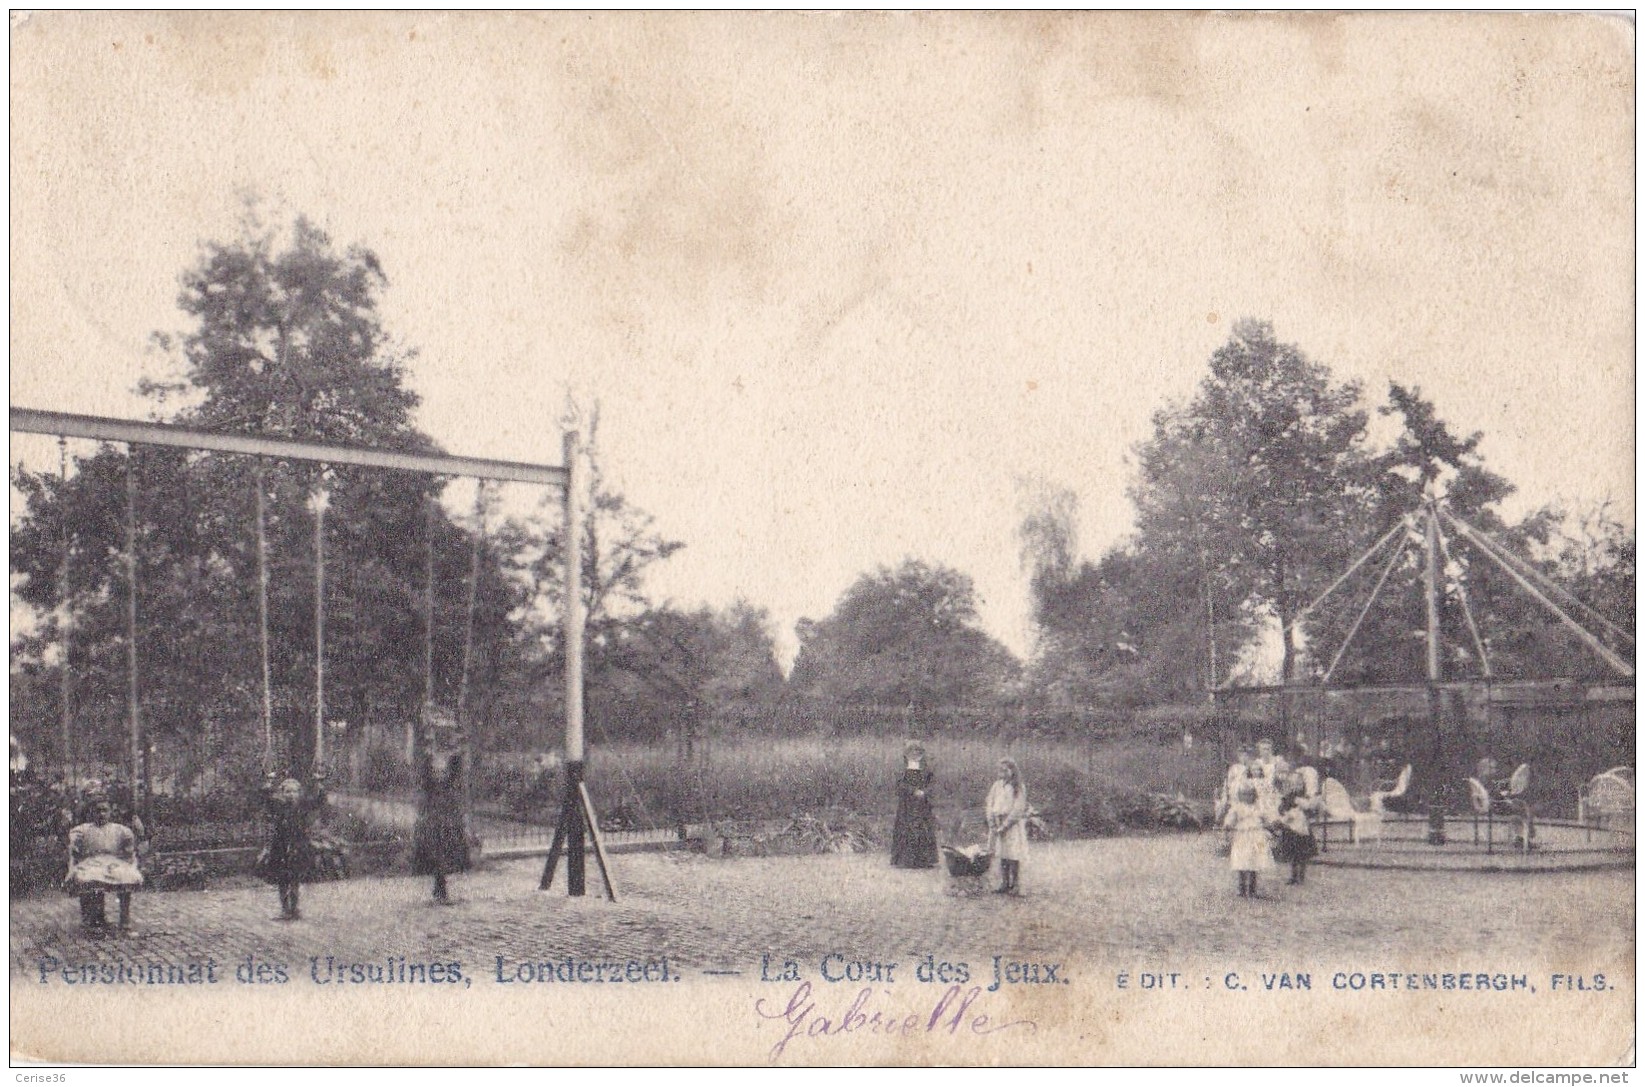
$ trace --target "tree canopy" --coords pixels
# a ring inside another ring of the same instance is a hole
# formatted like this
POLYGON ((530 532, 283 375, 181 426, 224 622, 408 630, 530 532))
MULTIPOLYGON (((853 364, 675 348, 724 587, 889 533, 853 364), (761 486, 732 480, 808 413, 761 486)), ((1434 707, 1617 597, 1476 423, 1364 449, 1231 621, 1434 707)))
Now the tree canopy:
MULTIPOLYGON (((1529 576, 1597 623, 1607 644, 1631 658, 1635 536, 1608 512, 1545 508, 1508 524, 1500 510, 1513 485, 1484 465, 1481 434, 1456 432, 1419 388, 1393 383, 1376 411, 1400 425, 1384 448, 1370 442, 1366 396, 1259 321, 1237 322, 1191 398, 1158 409, 1135 453, 1135 532, 1092 562, 1081 557, 1078 502, 1071 490, 1040 481, 1022 512, 1018 536, 1038 638, 1027 671, 980 626, 975 587, 965 572, 911 558, 860 575, 825 618, 799 622, 799 654, 786 681, 777 666, 769 615, 744 601, 722 610, 656 605, 645 577, 683 548, 603 475, 597 407, 582 416, 593 471, 583 550, 590 723, 608 739, 698 735, 712 724, 770 719, 772 707, 804 700, 908 711, 1020 707, 1024 690, 1042 706, 1135 708, 1201 702, 1279 631, 1283 676, 1290 681, 1399 682, 1423 676, 1423 568, 1409 515, 1440 497, 1450 515, 1502 542, 1499 555, 1448 529, 1441 566, 1440 620, 1450 678, 1483 673, 1482 648, 1499 676, 1594 673, 1594 658, 1516 584, 1529 576), (1375 539, 1387 549, 1325 593, 1375 539)), ((560 598, 566 542, 556 494, 528 515, 501 516, 481 489, 474 519, 446 510, 444 481, 424 475, 139 447, 104 446, 73 458, 72 472, 17 470, 12 483, 26 506, 12 534, 13 592, 42 616, 38 629, 13 639, 13 728, 37 750, 53 751, 64 689, 79 723, 82 762, 120 762, 126 699, 127 487, 136 493, 137 640, 144 726, 172 751, 179 781, 260 750, 259 524, 268 564, 268 673, 275 725, 296 765, 315 714, 315 528, 324 512, 327 719, 345 745, 401 749, 429 705, 483 724, 494 749, 545 744, 561 715, 560 598)), ((418 398, 406 383, 415 354, 392 341, 377 312, 388 278, 374 253, 341 247, 304 218, 275 230, 249 216, 238 238, 206 245, 180 281, 181 332, 155 337, 175 372, 141 387, 159 417, 205 429, 423 450, 436 447, 413 423, 418 398)))
POLYGON ((1241 607, 1271 610, 1283 633, 1283 675, 1294 675, 1298 648, 1294 620, 1324 579, 1351 559, 1353 546, 1362 537, 1366 421, 1356 384, 1333 384, 1328 371, 1292 345, 1280 343, 1267 322, 1236 322, 1230 340, 1212 355, 1208 375, 1190 403, 1155 413, 1153 435, 1138 448, 1139 477, 1133 490, 1140 548, 1176 556, 1180 565, 1191 569, 1201 554, 1209 573, 1241 607))
MULTIPOLYGON (((135 481, 139 684, 149 734, 187 751, 193 766, 262 749, 251 723, 261 719, 257 584, 257 490, 262 489, 268 570, 270 677, 277 727, 299 761, 314 709, 314 528, 317 492, 326 496, 327 716, 348 729, 400 734, 419 716, 423 700, 454 704, 466 653, 472 674, 495 673, 507 641, 504 621, 520 594, 488 551, 474 581, 475 639, 466 638, 473 537, 436 502, 443 483, 425 475, 339 467, 322 475, 318 465, 137 446, 132 454, 107 446, 75 459, 75 473, 19 471, 14 480, 27 505, 12 544, 12 570, 23 600, 60 616, 42 638, 58 643, 67 624, 77 713, 89 717, 123 705, 126 576, 124 571, 127 473, 135 481), (435 575, 432 623, 424 590, 431 561, 435 575), (432 657, 425 662, 425 638, 432 627, 432 657)), ((146 381, 140 390, 175 422, 201 428, 415 449, 434 446, 411 422, 417 396, 404 385, 406 355, 392 347, 375 309, 386 278, 375 255, 359 247, 339 251, 320 229, 300 217, 287 231, 266 228, 248 216, 239 238, 208 244, 182 279, 178 303, 190 327, 156 339, 177 365, 171 381, 146 381)), ((85 761, 96 761, 119 730, 85 726, 85 761)))
POLYGON ((1003 684, 1014 677, 1015 661, 1007 650, 978 627, 975 590, 969 576, 950 568, 910 559, 859 577, 844 593, 829 616, 820 621, 802 620, 797 629, 801 645, 789 682, 797 693, 841 703, 922 708, 974 705, 998 697, 1003 684))
MULTIPOLYGON (((1634 566, 1632 532, 1605 517, 1545 508, 1509 524, 1499 506, 1514 488, 1480 458, 1481 433, 1458 436, 1419 389, 1392 382, 1378 412, 1402 424, 1385 449, 1371 446, 1362 389, 1340 382, 1295 346, 1280 343, 1267 322, 1241 321, 1213 356, 1195 397, 1155 413, 1152 436, 1137 448, 1135 533, 1095 562, 1079 560, 1072 496, 1045 486, 1020 527, 1040 642, 1029 670, 1030 688, 1043 702, 1130 705, 1200 699, 1258 653, 1264 632, 1282 631, 1282 675, 1294 681, 1407 682, 1424 678, 1426 622, 1420 540, 1411 517, 1433 500, 1560 584, 1599 614, 1627 615, 1634 566), (1386 533, 1385 548, 1326 593, 1386 533)), ((1489 555, 1450 529, 1443 539, 1439 604, 1446 677, 1482 676, 1481 647, 1499 676, 1593 675, 1597 661, 1489 555)))

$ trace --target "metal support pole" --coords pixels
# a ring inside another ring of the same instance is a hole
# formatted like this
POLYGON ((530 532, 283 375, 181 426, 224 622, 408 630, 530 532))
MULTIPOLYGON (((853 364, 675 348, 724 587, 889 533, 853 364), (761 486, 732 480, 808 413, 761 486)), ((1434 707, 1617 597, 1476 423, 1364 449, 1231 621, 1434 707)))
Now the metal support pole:
POLYGON ((1625 677, 1633 678, 1634 668, 1606 646, 1559 607, 1499 555, 1488 544, 1488 539, 1477 533, 1454 516, 1450 515, 1451 522, 1472 542, 1489 557, 1523 589, 1552 613, 1587 646, 1625 677))
MULTIPOLYGON (((1487 682, 1487 688, 1492 675, 1491 665, 1485 645, 1471 607, 1467 593, 1465 582, 1459 579, 1457 583, 1458 599, 1480 663, 1483 676, 1487 682)), ((1452 563, 1451 551, 1442 529, 1437 529, 1436 533, 1440 549, 1448 566, 1452 563)))
POLYGON ((1439 615, 1438 514, 1437 502, 1430 498, 1425 526, 1425 549, 1424 580, 1427 623, 1427 674, 1428 682, 1427 699, 1434 765, 1440 765, 1443 745, 1441 737, 1444 695, 1437 685, 1442 681, 1440 619, 1439 615))
POLYGON ((1388 578, 1396 567, 1404 552, 1402 545, 1394 549, 1387 564, 1333 659, 1324 674, 1323 682, 1328 683, 1348 650, 1388 578))
POLYGON ((565 576, 564 631, 566 718, 566 783, 562 814, 567 840, 568 892, 572 897, 585 895, 585 850, 583 816, 580 800, 585 764, 583 728, 583 659, 584 613, 582 594, 582 561, 583 521, 581 489, 583 482, 579 433, 572 431, 564 435, 563 453, 566 469, 564 546, 565 576))

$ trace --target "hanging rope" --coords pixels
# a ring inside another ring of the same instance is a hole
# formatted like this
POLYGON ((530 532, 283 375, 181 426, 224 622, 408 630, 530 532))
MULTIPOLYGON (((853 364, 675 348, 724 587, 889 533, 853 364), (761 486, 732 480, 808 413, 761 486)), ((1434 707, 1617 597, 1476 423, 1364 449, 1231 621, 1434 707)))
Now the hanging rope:
POLYGON ((324 768, 324 741, 325 689, 324 672, 325 650, 325 578, 324 523, 330 497, 326 488, 325 465, 316 473, 312 500, 315 513, 314 527, 315 579, 315 704, 313 762, 312 770, 319 771, 324 768))
POLYGON ((425 524, 424 634, 424 683, 422 731, 417 747, 418 751, 431 748, 434 740, 432 714, 434 703, 433 652, 435 616, 434 567, 435 497, 430 493, 424 500, 425 524))
MULTIPOLYGON (((1504 545, 1469 525, 1471 541, 1477 536, 1476 545, 1489 550, 1502 562, 1510 564, 1522 575, 1534 581, 1546 591, 1585 613, 1611 633, 1632 647, 1635 643, 1632 636, 1532 565, 1518 557, 1504 545)), ((1461 524, 1466 524, 1447 509, 1446 516, 1461 524)))
POLYGON ((130 790, 132 812, 137 812, 139 805, 139 784, 143 778, 143 757, 138 668, 138 639, 137 616, 138 592, 137 529, 137 486, 136 471, 138 448, 135 444, 127 443, 126 481, 127 660, 128 676, 129 750, 131 771, 130 790))
POLYGON ((62 761, 61 765, 71 785, 78 789, 80 777, 73 746, 73 720, 72 679, 70 667, 71 633, 70 608, 70 566, 72 542, 68 513, 67 439, 59 435, 60 471, 59 507, 62 512, 61 539, 61 555, 58 572, 59 646, 61 654, 60 669, 60 734, 62 761))
POLYGON ((472 786, 474 770, 472 730, 467 711, 477 603, 477 592, 482 545, 486 532, 485 505, 484 501, 485 481, 477 478, 475 486, 474 524, 467 598, 465 634, 457 704, 457 717, 461 738, 463 799, 465 819, 469 818, 472 810, 472 786))
POLYGON ((1397 534, 1408 527, 1409 517, 1402 519, 1391 528, 1368 549, 1341 575, 1323 592, 1297 614, 1290 625, 1291 629, 1295 629, 1304 619, 1397 534))
POLYGON ((1328 683, 1335 670, 1343 658, 1388 578, 1404 554, 1405 544, 1403 543, 1392 552, 1388 562, 1339 649, 1325 673, 1322 682, 1328 683))
POLYGON ((1207 691, 1213 701, 1218 678, 1218 646, 1216 634, 1216 622, 1214 602, 1207 552, 1202 537, 1198 548, 1205 599, 1207 619, 1207 638, 1208 662, 1207 691))
POLYGON ((265 773, 272 772, 274 763, 268 601, 269 572, 267 559, 265 473, 263 461, 257 460, 254 468, 256 548, 257 562, 257 589, 261 675, 262 718, 264 737, 263 769, 265 773))
POLYGON ((477 586, 480 570, 481 551, 486 532, 486 523, 484 497, 485 480, 477 480, 475 493, 474 526, 466 607, 466 626, 458 695, 457 712, 459 725, 466 730, 468 722, 466 714, 470 677, 477 603, 477 586))

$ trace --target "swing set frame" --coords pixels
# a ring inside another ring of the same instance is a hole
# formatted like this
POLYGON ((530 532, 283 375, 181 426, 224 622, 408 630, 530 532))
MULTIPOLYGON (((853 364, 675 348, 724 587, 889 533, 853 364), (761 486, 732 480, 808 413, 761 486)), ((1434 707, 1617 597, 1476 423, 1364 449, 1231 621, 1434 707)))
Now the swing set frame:
MULTIPOLYGON (((11 406, 10 431, 25 433, 125 444, 131 456, 138 446, 149 445, 316 463, 322 466, 351 465, 489 481, 526 483, 556 488, 562 496, 566 539, 564 600, 566 775, 559 822, 538 889, 549 890, 562 848, 566 858, 568 894, 575 897, 586 894, 586 839, 590 836, 609 900, 616 901, 616 891, 584 777, 586 762, 583 731, 583 658, 585 617, 582 589, 583 490, 587 484, 580 434, 574 430, 563 433, 563 465, 548 465, 435 453, 416 453, 365 446, 199 430, 168 424, 43 410, 11 406)), ((134 633, 137 595, 135 520, 135 474, 127 469, 127 577, 129 738, 134 802, 144 766, 141 706, 134 633)), ((324 645, 323 610, 316 611, 317 691, 314 748, 316 766, 324 754, 323 677, 324 645)), ((323 525, 325 502, 322 491, 315 495, 316 597, 323 601, 323 525)), ((258 486, 259 518, 264 496, 258 486)))
MULTIPOLYGON (((1447 701, 1463 692, 1484 688, 1488 729, 1496 691, 1533 691, 1569 683, 1555 678, 1503 682, 1494 675, 1487 642, 1482 636, 1462 579, 1454 587, 1481 674, 1473 678, 1444 676, 1439 606, 1445 587, 1441 571, 1453 561, 1444 525, 1470 544, 1474 552, 1505 573, 1516 586, 1549 613, 1614 672, 1626 687, 1613 687, 1598 683, 1582 683, 1584 701, 1613 701, 1617 691, 1626 690, 1631 701, 1635 666, 1593 632, 1593 626, 1605 631, 1631 652, 1635 638, 1581 601, 1501 543, 1459 517, 1438 494, 1430 494, 1420 508, 1394 524, 1292 621, 1293 629, 1388 546, 1386 564, 1319 682, 1305 682, 1286 675, 1279 684, 1256 686, 1213 684, 1209 691, 1214 714, 1251 696, 1277 694, 1286 742, 1291 743, 1290 709, 1293 696, 1318 696, 1322 694, 1421 693, 1426 696, 1428 738, 1437 746, 1443 734, 1447 701), (1426 617, 1426 678, 1420 683, 1360 684, 1332 683, 1332 678, 1396 566, 1414 545, 1420 558, 1426 617)), ((1317 755, 1322 741, 1316 721, 1312 745, 1317 755)))

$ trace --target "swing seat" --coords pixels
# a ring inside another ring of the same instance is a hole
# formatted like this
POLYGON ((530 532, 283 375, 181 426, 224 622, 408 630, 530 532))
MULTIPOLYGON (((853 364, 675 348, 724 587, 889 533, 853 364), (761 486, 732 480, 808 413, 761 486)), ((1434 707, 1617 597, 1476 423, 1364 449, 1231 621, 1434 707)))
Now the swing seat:
POLYGON ((1374 793, 1372 809, 1362 811, 1356 808, 1346 787, 1334 778, 1326 778, 1321 787, 1321 797, 1325 814, 1329 820, 1347 822, 1350 826, 1352 842, 1373 841, 1380 845, 1383 826, 1383 813, 1374 793))
POLYGON ((1314 801, 1320 796, 1320 780, 1318 771, 1313 765, 1302 765, 1297 772, 1301 777, 1304 785, 1304 796, 1307 801, 1314 801))
POLYGON ((1632 826, 1635 807, 1634 771, 1629 767, 1617 767, 1596 775, 1578 789, 1578 821, 1584 825, 1607 828, 1632 826))
POLYGON ((1370 794, 1369 803, 1370 810, 1380 815, 1384 813, 1384 805, 1387 800, 1403 797, 1408 790, 1412 775, 1412 764, 1406 764, 1388 789, 1374 791, 1370 794))
POLYGON ((1504 785, 1501 792, 1495 796, 1480 780, 1471 777, 1467 779, 1470 801, 1475 817, 1475 840, 1477 845, 1479 817, 1484 816, 1487 824, 1487 853, 1494 847, 1494 824, 1496 816, 1501 815, 1519 824, 1519 831, 1513 846, 1527 853, 1533 846, 1536 833, 1530 805, 1522 796, 1529 785, 1531 771, 1528 764, 1521 764, 1504 785))
POLYGON ((311 839, 312 862, 311 871, 314 879, 336 881, 347 879, 350 875, 350 864, 346 846, 341 842, 328 836, 316 836, 311 839))

